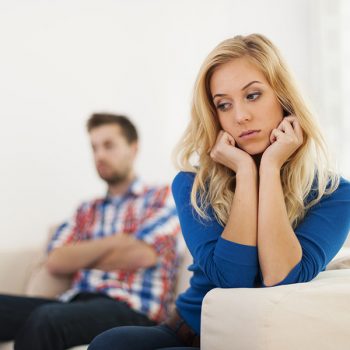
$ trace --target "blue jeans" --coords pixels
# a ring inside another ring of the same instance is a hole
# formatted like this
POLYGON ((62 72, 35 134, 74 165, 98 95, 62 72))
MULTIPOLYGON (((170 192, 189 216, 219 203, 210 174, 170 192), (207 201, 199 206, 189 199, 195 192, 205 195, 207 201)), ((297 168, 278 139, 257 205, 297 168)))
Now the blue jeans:
POLYGON ((0 341, 15 340, 15 350, 62 350, 78 345, 89 344, 93 338, 102 332, 116 326, 134 325, 151 326, 156 325, 148 317, 130 308, 126 303, 117 301, 103 294, 81 293, 68 303, 64 303, 57 300, 6 295, 0 295, 0 341))
POLYGON ((177 336, 175 332, 169 326, 162 324, 158 326, 148 327, 131 326, 114 328, 103 333, 96 337, 89 346, 88 350, 164 350, 171 350, 200 349, 195 347, 186 347, 177 336))

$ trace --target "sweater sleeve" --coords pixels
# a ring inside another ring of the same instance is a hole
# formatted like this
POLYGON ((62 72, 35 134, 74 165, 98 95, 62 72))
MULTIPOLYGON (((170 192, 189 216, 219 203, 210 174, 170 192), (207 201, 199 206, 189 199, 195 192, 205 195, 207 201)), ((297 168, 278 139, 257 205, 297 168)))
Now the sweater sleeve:
POLYGON ((297 283, 310 281, 322 271, 338 252, 346 240, 350 227, 350 183, 344 179, 341 179, 339 186, 336 191, 329 195, 323 196, 320 201, 310 209, 301 223, 296 227, 295 232, 302 248, 302 259, 278 285, 297 283))
POLYGON ((248 246, 232 242, 221 237, 222 232, 224 228, 215 220, 212 209, 207 210, 210 219, 206 220, 199 217, 191 204, 190 197, 194 179, 194 173, 180 172, 175 178, 172 185, 172 189, 183 235, 187 245, 193 257, 195 262, 213 285, 223 288, 246 287, 254 287, 256 279, 258 275, 258 256, 256 246, 248 246))

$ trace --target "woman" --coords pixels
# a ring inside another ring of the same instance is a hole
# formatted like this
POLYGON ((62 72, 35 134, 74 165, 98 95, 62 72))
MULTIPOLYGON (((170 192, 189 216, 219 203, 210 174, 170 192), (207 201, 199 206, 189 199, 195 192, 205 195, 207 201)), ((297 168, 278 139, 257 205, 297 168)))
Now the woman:
POLYGON ((350 183, 331 171, 324 142, 318 127, 295 84, 276 47, 265 36, 255 34, 246 36, 237 36, 221 43, 209 54, 200 71, 194 89, 191 121, 178 148, 178 158, 182 171, 173 180, 173 193, 177 207, 183 234, 194 261, 190 268, 193 273, 189 289, 178 297, 175 312, 164 324, 154 327, 125 327, 112 329, 95 338, 89 349, 120 350, 161 349, 199 347, 201 304, 206 293, 213 288, 262 287, 310 281, 322 271, 343 245, 350 227, 350 183), (193 155, 199 160, 193 165, 193 155))

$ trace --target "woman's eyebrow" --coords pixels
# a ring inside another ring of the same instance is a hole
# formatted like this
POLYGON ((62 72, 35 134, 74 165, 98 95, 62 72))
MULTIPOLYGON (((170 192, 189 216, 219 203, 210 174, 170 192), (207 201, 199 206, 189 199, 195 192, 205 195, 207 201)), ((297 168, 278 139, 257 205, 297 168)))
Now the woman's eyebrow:
MULTIPOLYGON (((255 83, 263 84, 261 83, 263 82, 257 81, 252 81, 247 84, 241 89, 242 91, 249 87, 251 85, 255 83)), ((227 96, 227 94, 215 94, 212 98, 213 102, 216 97, 220 97, 227 96)))
POLYGON ((251 82, 245 85, 241 90, 244 90, 245 89, 254 83, 258 83, 263 84, 259 81, 251 81, 251 82))
POLYGON ((212 101, 213 100, 217 97, 220 97, 227 96, 227 94, 216 94, 212 97, 212 101))

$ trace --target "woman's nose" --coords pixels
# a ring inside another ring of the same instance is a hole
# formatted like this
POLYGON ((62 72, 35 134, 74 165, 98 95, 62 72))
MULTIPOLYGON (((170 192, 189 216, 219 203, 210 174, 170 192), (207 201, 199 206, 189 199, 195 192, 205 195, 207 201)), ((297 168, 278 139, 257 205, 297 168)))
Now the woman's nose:
POLYGON ((235 119, 238 124, 241 124, 250 120, 251 120, 252 117, 248 109, 243 106, 242 104, 240 105, 238 105, 236 104, 234 112, 235 114, 235 119))

